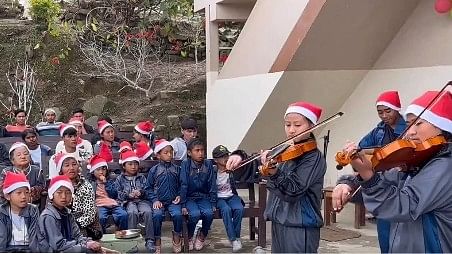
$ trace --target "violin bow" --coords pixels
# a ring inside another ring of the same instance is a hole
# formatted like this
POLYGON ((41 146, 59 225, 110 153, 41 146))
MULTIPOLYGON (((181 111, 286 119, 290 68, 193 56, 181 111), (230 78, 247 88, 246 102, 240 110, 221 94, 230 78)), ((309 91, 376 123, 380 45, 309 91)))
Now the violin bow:
MULTIPOLYGON (((329 117, 323 121, 298 134, 279 143, 270 148, 269 150, 273 150, 280 147, 281 146, 286 144, 291 141, 292 141, 297 138, 315 130, 321 127, 322 126, 327 124, 343 116, 344 112, 339 112, 329 117)), ((248 164, 257 159, 261 157, 261 154, 257 154, 253 156, 252 156, 247 159, 246 159, 239 165, 233 169, 229 171, 233 171, 248 164)))

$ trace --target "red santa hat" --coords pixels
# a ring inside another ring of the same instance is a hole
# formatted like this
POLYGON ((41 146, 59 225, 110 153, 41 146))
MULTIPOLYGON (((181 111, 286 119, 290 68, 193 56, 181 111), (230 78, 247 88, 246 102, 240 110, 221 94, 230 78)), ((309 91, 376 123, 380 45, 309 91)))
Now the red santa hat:
POLYGON ((73 125, 79 124, 77 125, 83 125, 82 121, 80 119, 76 118, 71 118, 68 123, 68 124, 73 125))
POLYGON ((108 170, 108 165, 105 159, 98 155, 94 155, 90 160, 88 166, 87 164, 87 169, 88 167, 90 173, 92 173, 97 169, 101 167, 107 167, 108 170))
POLYGON ((164 139, 160 139, 155 142, 155 147, 154 152, 157 153, 161 151, 163 149, 168 146, 171 146, 172 148, 172 144, 168 141, 164 139))
POLYGON ((76 160, 78 159, 72 154, 68 154, 61 152, 56 154, 55 153, 54 160, 56 167, 57 171, 60 172, 62 168, 63 162, 65 160, 69 158, 72 158, 76 160))
POLYGON ((385 106, 397 111, 400 111, 401 109, 401 104, 398 92, 396 91, 386 91, 382 93, 381 93, 377 99, 376 104, 376 106, 385 106))
POLYGON ((119 152, 121 153, 122 152, 126 150, 133 150, 132 148, 132 144, 131 146, 130 142, 126 141, 122 141, 120 144, 119 152))
POLYGON ((109 145, 104 142, 100 142, 100 147, 98 155, 104 159, 105 159, 106 162, 113 162, 113 156, 112 151, 109 145))
POLYGON ((135 161, 140 162, 140 161, 135 152, 131 150, 125 150, 127 151, 123 151, 120 155, 120 160, 122 165, 123 164, 127 162, 130 162, 135 161))
MULTIPOLYGON (((131 142, 126 141, 122 141, 120 144, 119 153, 121 153, 125 151, 133 151, 132 146, 130 143, 131 142)), ((120 157, 118 163, 122 164, 121 159, 120 157)))
POLYGON ((3 186, 3 193, 8 194, 19 188, 24 187, 28 187, 26 188, 30 189, 30 185, 26 177, 23 173, 16 173, 9 171, 7 171, 4 179, 3 186))
POLYGON ((144 160, 148 158, 151 154, 152 156, 153 151, 150 147, 146 142, 141 141, 137 143, 135 143, 135 152, 138 157, 140 160, 144 160))
POLYGON ((144 135, 150 135, 154 128, 153 124, 149 121, 144 121, 146 122, 139 122, 134 128, 136 131, 144 135))
POLYGON ((74 188, 71 181, 67 176, 63 175, 60 175, 53 177, 50 182, 48 190, 48 195, 49 199, 53 199, 53 196, 56 191, 61 187, 65 187, 69 189, 73 194, 74 192, 74 188))
POLYGON ((314 124, 316 124, 321 116, 322 110, 321 108, 313 104, 301 101, 300 102, 296 102, 289 105, 285 113, 284 117, 291 113, 296 113, 300 114, 304 116, 308 119, 314 124))
POLYGON ((60 137, 63 137, 64 132, 69 129, 72 128, 75 130, 76 130, 75 126, 74 126, 70 124, 64 124, 64 123, 60 125, 59 128, 60 137))
POLYGON ((98 130, 99 134, 102 134, 104 130, 108 127, 112 127, 112 125, 106 121, 104 120, 100 120, 102 121, 98 121, 98 130))
MULTIPOLYGON (((436 102, 433 103, 431 107, 426 110, 420 117, 420 118, 445 131, 452 133, 452 93, 446 90, 439 98, 436 102)), ((428 91, 421 96, 415 99, 407 108, 405 114, 413 114, 418 116, 439 93, 439 91, 428 91)))
POLYGON ((10 154, 16 149, 20 147, 24 147, 26 150, 30 152, 26 144, 21 142, 16 142, 10 147, 9 151, 9 155, 10 154))

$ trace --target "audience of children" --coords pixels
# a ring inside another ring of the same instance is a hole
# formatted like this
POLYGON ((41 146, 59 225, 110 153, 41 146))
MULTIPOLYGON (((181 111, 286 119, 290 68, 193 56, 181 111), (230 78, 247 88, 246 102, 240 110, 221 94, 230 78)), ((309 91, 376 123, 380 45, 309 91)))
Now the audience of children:
MULTIPOLYGON (((49 179, 51 179, 48 191, 49 202, 40 215, 37 207, 28 203, 40 200, 40 194, 45 188, 44 177, 40 169, 31 164, 31 155, 27 145, 20 143, 14 144, 9 151, 13 167, 4 169, 0 176, 0 198, 4 196, 0 209, 0 227, 5 228, 0 234, 0 251, 17 252, 99 252, 102 246, 97 242, 107 230, 109 216, 113 217, 115 230, 134 229, 144 227, 145 246, 149 252, 162 253, 162 225, 167 211, 170 215, 173 223, 172 240, 172 251, 179 254, 183 248, 182 228, 184 215, 188 215, 189 250, 202 250, 211 227, 216 207, 221 213, 228 238, 232 245, 233 252, 241 251, 240 232, 243 210, 243 202, 237 194, 233 179, 225 170, 225 164, 230 152, 223 146, 216 147, 212 154, 216 165, 205 157, 205 144, 199 139, 195 138, 197 129, 196 122, 192 119, 186 119, 181 124, 182 138, 171 141, 158 140, 153 144, 152 138, 153 124, 147 121, 136 124, 133 136, 136 142, 132 145, 125 140, 119 144, 115 139, 115 131, 112 125, 104 120, 98 122, 98 130, 101 140, 95 144, 93 149, 89 142, 81 138, 84 124, 84 117, 72 118, 68 124, 60 124, 53 119, 54 111, 50 109, 45 112, 47 122, 40 125, 45 130, 52 130, 58 123, 61 140, 57 146, 57 152, 49 161, 49 179), (110 176, 107 163, 113 161, 113 153, 119 153, 119 162, 124 169, 115 177, 110 176), (157 158, 159 163, 151 168, 146 176, 139 172, 139 161, 157 158), (177 153, 185 158, 180 167, 173 162, 177 153), (81 162, 87 162, 87 173, 81 172, 81 162), (203 224, 195 236, 195 227, 198 221, 203 224)), ((35 132, 28 130, 26 138, 35 132)))

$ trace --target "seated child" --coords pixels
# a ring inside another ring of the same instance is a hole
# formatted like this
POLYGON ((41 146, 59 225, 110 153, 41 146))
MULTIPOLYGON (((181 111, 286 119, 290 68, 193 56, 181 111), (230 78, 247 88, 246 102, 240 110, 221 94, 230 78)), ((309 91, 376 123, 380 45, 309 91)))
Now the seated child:
POLYGON ((147 179, 146 190, 148 199, 153 203, 153 214, 154 232, 156 240, 156 253, 160 253, 161 249, 161 228, 165 215, 165 211, 168 210, 172 218, 174 227, 173 236, 173 252, 178 253, 182 252, 182 243, 181 239, 182 231, 182 225, 183 221, 180 203, 180 167, 172 163, 173 155, 173 149, 170 143, 164 139, 156 141, 155 152, 160 163, 150 169, 147 179))
POLYGON ((123 171, 117 178, 115 184, 118 191, 118 200, 123 204, 127 211, 128 215, 128 229, 136 229, 138 225, 140 214, 143 214, 146 232, 145 236, 146 242, 146 248, 151 252, 155 252, 154 231, 153 226, 152 209, 147 199, 145 191, 146 181, 146 177, 138 172, 139 170, 139 159, 133 151, 127 150, 120 154, 120 159, 123 167, 123 171))
POLYGON ((38 208, 32 204, 28 204, 30 197, 30 185, 25 175, 22 173, 17 174, 12 172, 7 172, 3 185, 3 191, 6 202, 0 206, 0 252, 38 252, 36 238, 37 223, 39 214, 38 208))
MULTIPOLYGON (((113 126, 105 120, 102 120, 98 122, 98 131, 100 135, 101 139, 101 140, 96 143, 93 148, 94 152, 94 154, 99 154, 102 144, 108 145, 107 146, 111 153, 118 153, 120 148, 119 145, 120 145, 115 139, 115 130, 113 126)), ((111 161, 107 159, 106 159, 109 163, 111 161)))
POLYGON ((64 175, 60 175, 51 179, 48 191, 48 195, 50 202, 43 211, 39 218, 37 238, 39 247, 39 252, 44 252, 48 253, 55 252, 66 252, 77 253, 90 251, 91 252, 99 252, 101 248, 100 244, 85 237, 83 237, 77 224, 69 209, 67 207, 71 202, 74 189, 70 179, 64 175))
POLYGON ((104 158, 103 158, 95 154, 91 159, 88 166, 90 174, 90 179, 95 195, 95 200, 98 210, 100 223, 102 227, 103 232, 106 233, 106 228, 109 215, 112 215, 118 230, 124 230, 128 229, 128 217, 127 213, 123 207, 119 205, 115 199, 117 199, 118 193, 113 180, 109 179, 108 166, 104 158))
POLYGON ((199 139, 193 139, 188 143, 187 148, 188 155, 187 159, 182 162, 181 169, 181 190, 180 194, 181 198, 182 212, 184 215, 188 214, 189 218, 188 224, 189 250, 200 250, 204 247, 204 242, 213 221, 214 213, 216 209, 216 198, 217 194, 216 185, 216 180, 212 162, 205 159, 205 154, 204 143, 199 139), (196 237, 195 241, 192 240, 196 225, 199 219, 202 219, 202 227, 196 237))
POLYGON ((243 248, 240 240, 241 224, 244 211, 244 204, 242 200, 238 195, 232 174, 226 172, 226 166, 230 153, 226 147, 222 145, 218 145, 212 152, 212 156, 216 164, 216 170, 217 176, 216 180, 217 188, 217 207, 220 211, 225 227, 228 238, 231 242, 233 252, 238 252, 243 248))

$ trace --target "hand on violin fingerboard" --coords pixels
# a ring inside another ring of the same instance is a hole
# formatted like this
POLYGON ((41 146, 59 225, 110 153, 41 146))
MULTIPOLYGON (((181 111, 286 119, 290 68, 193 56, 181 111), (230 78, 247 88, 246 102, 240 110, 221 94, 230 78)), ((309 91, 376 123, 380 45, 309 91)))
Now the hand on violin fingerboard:
MULTIPOLYGON (((352 169, 356 170, 363 180, 367 180, 371 178, 372 177, 374 173, 373 171, 372 164, 369 160, 365 155, 364 153, 357 153, 355 157, 350 161, 350 165, 354 168, 352 169)), ((344 147, 342 151, 347 154, 354 153, 358 148, 358 146, 353 142, 347 142, 344 147)))

